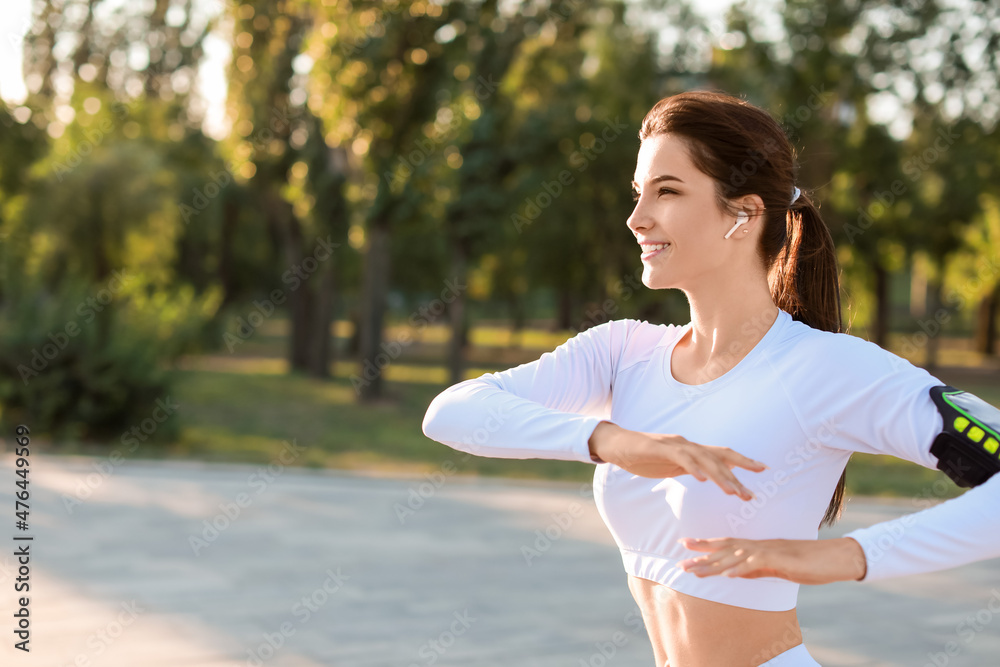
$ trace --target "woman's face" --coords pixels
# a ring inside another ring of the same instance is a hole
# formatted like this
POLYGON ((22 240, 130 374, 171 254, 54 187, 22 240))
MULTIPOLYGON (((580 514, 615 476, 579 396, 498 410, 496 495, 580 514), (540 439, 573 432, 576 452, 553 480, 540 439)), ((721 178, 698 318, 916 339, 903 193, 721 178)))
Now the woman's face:
POLYGON ((713 179, 696 168, 684 140, 673 135, 658 135, 647 138, 640 146, 632 188, 637 201, 627 224, 640 244, 670 244, 655 252, 643 246, 641 257, 644 266, 643 283, 651 289, 679 288, 685 290, 712 278, 718 271, 733 271, 738 245, 743 252, 753 233, 744 234, 741 230, 751 228, 750 224, 741 225, 727 240, 723 237, 736 221, 735 215, 719 211, 713 179))

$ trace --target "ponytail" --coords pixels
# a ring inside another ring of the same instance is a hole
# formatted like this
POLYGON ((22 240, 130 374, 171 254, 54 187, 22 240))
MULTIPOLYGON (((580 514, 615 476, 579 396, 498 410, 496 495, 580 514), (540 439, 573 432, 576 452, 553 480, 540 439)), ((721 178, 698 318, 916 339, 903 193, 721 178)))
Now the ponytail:
MULTIPOLYGON (((794 319, 817 329, 839 333, 842 327, 839 276, 835 246, 830 231, 813 204, 804 193, 792 204, 786 215, 785 242, 771 268, 769 282, 772 299, 778 307, 790 313, 794 319)), ((832 526, 842 515, 846 478, 846 470, 841 476, 828 507, 819 525, 832 526)))

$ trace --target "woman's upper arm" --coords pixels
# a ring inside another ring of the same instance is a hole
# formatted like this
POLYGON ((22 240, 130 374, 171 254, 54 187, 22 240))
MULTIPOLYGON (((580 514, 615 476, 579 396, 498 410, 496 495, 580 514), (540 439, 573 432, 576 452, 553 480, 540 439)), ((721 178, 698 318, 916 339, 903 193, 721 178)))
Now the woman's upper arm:
POLYGON ((637 323, 633 320, 615 320, 592 327, 575 335, 549 352, 543 353, 537 360, 502 371, 484 374, 480 379, 515 395, 538 403, 548 408, 577 414, 604 415, 610 404, 612 386, 622 354, 632 328, 637 323))
POLYGON ((818 423, 825 423, 832 435, 825 444, 841 450, 894 456, 930 468, 937 468, 937 459, 930 451, 933 441, 941 431, 943 420, 930 395, 930 388, 945 384, 924 369, 867 341, 844 334, 837 334, 827 356, 814 365, 816 392, 800 392, 800 410, 818 423))
POLYGON ((587 329, 531 362, 462 382, 445 389, 431 401, 423 421, 423 431, 428 437, 458 449, 479 455, 503 458, 551 458, 592 462, 587 441, 599 422, 609 416, 612 386, 630 335, 641 323, 634 320, 614 320, 587 329))

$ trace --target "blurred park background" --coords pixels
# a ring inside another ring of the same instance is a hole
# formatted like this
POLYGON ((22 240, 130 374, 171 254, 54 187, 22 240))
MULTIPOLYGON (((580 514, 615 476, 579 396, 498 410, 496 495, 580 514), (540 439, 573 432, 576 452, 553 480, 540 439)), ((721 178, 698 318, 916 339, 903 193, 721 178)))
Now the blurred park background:
MULTIPOLYGON (((194 0, 15 0, 3 21, 0 120, 0 417, 4 434, 24 422, 46 452, 241 462, 273 461, 294 441, 299 466, 418 473, 437 470, 454 452, 423 437, 419 423, 431 398, 451 383, 532 360, 589 326, 625 316, 670 324, 689 321, 684 295, 642 287, 639 254, 627 226, 640 120, 659 98, 693 88, 715 88, 744 97, 779 117, 801 156, 800 186, 814 192, 839 247, 849 331, 929 368, 942 379, 1000 405, 997 321, 1000 308, 1000 46, 1000 5, 972 0, 880 0, 711 3, 670 0, 508 0, 504 1, 194 0)), ((849 493, 914 495, 939 474, 882 457, 854 456, 847 477, 849 493)), ((593 467, 573 462, 470 459, 456 465, 462 473, 587 481, 593 467)))

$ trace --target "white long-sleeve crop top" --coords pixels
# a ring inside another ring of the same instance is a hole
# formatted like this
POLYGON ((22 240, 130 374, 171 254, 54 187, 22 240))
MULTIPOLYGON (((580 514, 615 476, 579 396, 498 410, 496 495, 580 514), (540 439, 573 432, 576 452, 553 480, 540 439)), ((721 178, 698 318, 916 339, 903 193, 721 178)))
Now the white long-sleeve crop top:
POLYGON ((844 537, 850 537, 859 542, 865 554, 867 571, 862 581, 868 582, 941 570, 985 559, 1000 557, 1000 519, 997 514, 1000 497, 1000 474, 994 474, 989 480, 957 497, 924 510, 846 533, 844 537))
MULTIPOLYGON (((683 548, 677 539, 731 536, 755 539, 813 539, 851 452, 889 454, 934 469, 937 460, 928 450, 942 427, 942 417, 930 398, 929 388, 944 384, 925 370, 858 337, 813 329, 782 310, 755 347, 728 372, 702 385, 686 385, 673 378, 669 365, 673 347, 692 325, 658 325, 632 319, 614 320, 589 328, 532 362, 458 383, 437 394, 428 407, 422 425, 424 435, 461 451, 494 458, 541 458, 579 461, 595 465, 593 484, 596 505, 620 550, 626 571, 692 596, 757 610, 780 611, 795 608, 798 584, 780 579, 700 578, 677 567, 678 562, 701 554, 683 548), (587 441, 602 419, 635 431, 678 434, 694 443, 729 447, 770 467, 761 473, 736 468, 732 471, 757 498, 746 502, 690 475, 659 479, 636 476, 613 464, 593 462, 587 441)), ((921 541, 912 524, 872 564, 867 579, 888 575, 920 549, 934 550, 933 539, 953 536, 946 528, 921 541)), ((871 557, 883 530, 874 526, 866 537, 858 530, 859 542, 871 557)), ((945 504, 966 499, 973 491, 945 504)))

